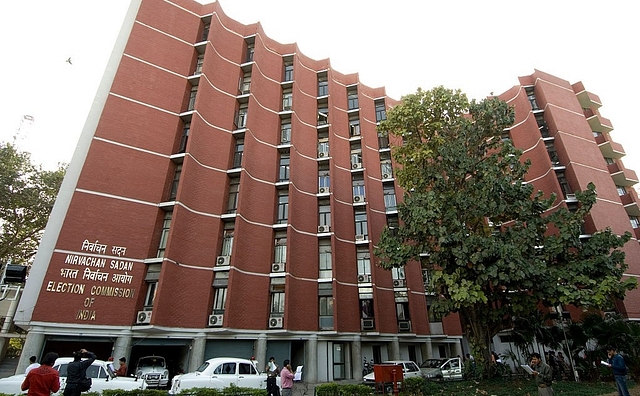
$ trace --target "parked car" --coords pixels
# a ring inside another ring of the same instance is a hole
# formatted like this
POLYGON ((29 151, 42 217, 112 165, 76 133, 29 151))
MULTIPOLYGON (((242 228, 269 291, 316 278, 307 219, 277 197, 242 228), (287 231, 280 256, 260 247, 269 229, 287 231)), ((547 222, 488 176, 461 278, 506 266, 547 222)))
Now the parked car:
POLYGON ((462 359, 458 357, 454 358, 434 359, 427 359, 420 365, 420 369, 424 377, 429 380, 463 380, 463 366, 462 359))
POLYGON ((135 372, 137 377, 145 380, 148 388, 161 388, 166 387, 169 383, 169 372, 166 363, 165 358, 161 356, 148 356, 138 359, 135 372))
MULTIPOLYGON (((117 377, 107 368, 107 362, 100 360, 95 360, 87 370, 87 377, 92 378, 92 386, 89 392, 101 392, 107 389, 118 389, 125 390, 146 389, 146 382, 135 377, 117 377)), ((18 374, 12 376, 0 379, 0 393, 12 395, 26 393, 21 391, 21 385, 27 375, 23 374, 18 374)), ((66 382, 67 368, 69 363, 73 361, 73 357, 63 357, 57 359, 53 368, 59 371, 61 384, 60 391, 55 395, 62 395, 66 382)))
MULTIPOLYGON (((401 365, 403 372, 403 378, 418 377, 422 376, 420 369, 416 363, 412 361, 385 361, 381 364, 386 364, 401 365)), ((365 384, 375 384, 375 364, 374 366, 374 371, 368 374, 363 377, 365 384)))
MULTIPOLYGON (((267 374, 258 370, 253 361, 247 359, 228 357, 218 357, 206 360, 195 372, 177 375, 173 378, 169 394, 175 395, 186 389, 195 388, 209 388, 222 389, 234 385, 240 387, 260 389, 266 389, 267 374)), ((276 383, 280 388, 280 377, 277 377, 276 383)))

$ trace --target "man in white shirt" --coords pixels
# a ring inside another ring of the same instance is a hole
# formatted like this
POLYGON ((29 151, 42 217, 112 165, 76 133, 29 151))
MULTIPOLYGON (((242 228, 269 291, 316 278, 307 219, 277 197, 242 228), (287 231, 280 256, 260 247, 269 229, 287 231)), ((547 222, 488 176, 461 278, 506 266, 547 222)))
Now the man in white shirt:
POLYGON ((32 369, 40 367, 40 364, 35 361, 37 360, 36 356, 31 356, 29 359, 30 364, 27 367, 25 371, 25 374, 28 374, 32 369))

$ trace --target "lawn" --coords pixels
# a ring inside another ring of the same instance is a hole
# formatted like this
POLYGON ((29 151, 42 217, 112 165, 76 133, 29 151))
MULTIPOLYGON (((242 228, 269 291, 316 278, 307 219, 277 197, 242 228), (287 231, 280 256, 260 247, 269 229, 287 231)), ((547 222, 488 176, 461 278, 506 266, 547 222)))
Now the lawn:
MULTIPOLYGON (((428 383, 424 391, 424 395, 459 396, 533 396, 537 395, 537 389, 534 381, 525 379, 513 380, 506 380, 496 379, 498 380, 466 381, 439 383, 428 383)), ((573 396, 596 396, 607 395, 616 392, 615 384, 611 382, 604 383, 578 382, 561 381, 553 384, 554 395, 573 396)), ((629 385, 629 389, 637 387, 634 383, 630 381, 629 385)))

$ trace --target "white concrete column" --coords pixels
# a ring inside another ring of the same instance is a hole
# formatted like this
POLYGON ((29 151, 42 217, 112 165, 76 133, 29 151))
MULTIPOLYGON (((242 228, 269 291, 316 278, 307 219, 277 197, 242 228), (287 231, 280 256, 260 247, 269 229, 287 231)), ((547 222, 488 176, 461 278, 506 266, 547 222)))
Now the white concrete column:
POLYGON ((353 371, 352 378, 356 380, 361 381, 363 378, 362 371, 363 373, 363 365, 362 350, 361 339, 360 335, 356 335, 353 340, 351 344, 352 354, 352 363, 353 371))
POLYGON ((267 347, 267 337, 265 333, 261 333, 258 337, 254 343, 254 357, 258 363, 258 367, 257 367, 260 372, 264 371, 267 364, 268 358, 266 355, 267 347))
POLYGON ((185 372, 189 372, 193 371, 203 363, 205 359, 206 339, 206 335, 203 333, 198 333, 193 339, 191 347, 189 363, 189 367, 185 368, 185 372))
POLYGON ((425 341, 425 342, 421 344, 421 348, 422 356, 423 360, 429 359, 433 357, 432 348, 432 343, 431 338, 430 338, 425 341))
POLYGON ((114 365, 117 369, 117 363, 120 358, 124 356, 127 360, 127 365, 131 367, 130 357, 132 346, 132 332, 128 330, 125 330, 117 337, 112 350, 112 355, 114 359, 114 365))
POLYGON ((16 373, 24 373, 24 371, 29 364, 29 357, 33 355, 40 357, 42 353, 45 341, 45 336, 44 329, 40 327, 35 327, 27 333, 25 341, 18 364, 16 369, 16 373))
POLYGON ((318 359, 317 355, 318 341, 317 335, 314 334, 309 337, 309 339, 306 344, 306 353, 305 353, 307 361, 305 363, 303 370, 303 379, 306 383, 313 384, 317 383, 318 379, 318 359))
POLYGON ((400 353, 399 340, 397 336, 395 336, 389 344, 389 360, 400 360, 400 353))

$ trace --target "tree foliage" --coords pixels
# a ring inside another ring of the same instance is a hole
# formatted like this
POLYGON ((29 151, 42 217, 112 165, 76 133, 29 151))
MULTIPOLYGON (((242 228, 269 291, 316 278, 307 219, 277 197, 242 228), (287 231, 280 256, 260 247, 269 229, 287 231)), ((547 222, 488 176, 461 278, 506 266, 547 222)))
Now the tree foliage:
POLYGON ((595 201, 595 188, 591 183, 585 192, 576 192, 580 205, 576 211, 553 207, 556 197, 534 191, 533 185, 523 181, 531 163, 521 160, 521 152, 501 136, 514 122, 513 109, 497 98, 469 102, 463 93, 439 87, 429 91, 420 90, 402 98, 402 103, 389 111, 378 129, 381 133, 401 138, 404 144, 393 147, 393 158, 399 166, 396 172, 398 183, 405 191, 403 202, 397 206, 401 223, 397 230, 384 230, 375 252, 384 268, 399 267, 416 260, 430 272, 431 289, 435 292, 436 300, 432 307, 439 315, 458 312, 477 357, 489 360, 489 341, 498 332, 511 326, 511 317, 531 315, 540 301, 549 306, 561 304, 600 307, 610 305, 612 297, 622 298, 627 290, 635 287, 635 281, 621 281, 626 265, 620 247, 630 239, 630 234, 619 236, 606 229, 585 240, 580 238, 582 224, 595 201))
POLYGON ((40 166, 33 164, 29 153, 20 151, 10 143, 0 142, 0 257, 1 269, 10 259, 13 264, 28 265, 36 252, 43 232, 46 225, 65 173, 65 168, 62 164, 54 171, 43 170, 40 166))

